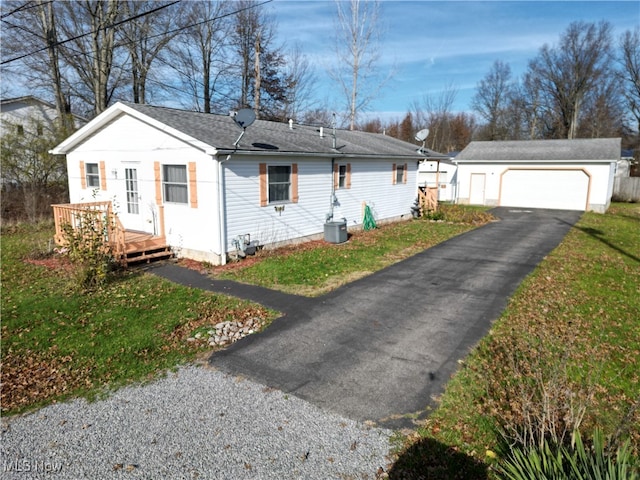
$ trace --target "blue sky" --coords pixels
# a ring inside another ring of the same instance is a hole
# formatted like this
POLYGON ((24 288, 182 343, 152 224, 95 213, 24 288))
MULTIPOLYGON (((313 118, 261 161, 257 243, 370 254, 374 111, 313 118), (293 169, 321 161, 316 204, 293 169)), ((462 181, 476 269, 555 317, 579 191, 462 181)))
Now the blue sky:
MULTIPOLYGON (((470 111, 470 102, 477 84, 489 71, 496 59, 509 64, 514 78, 519 78, 526 69, 529 60, 535 57, 543 44, 556 45, 570 23, 576 21, 597 22, 604 19, 612 24, 614 37, 618 38, 621 33, 640 25, 640 1, 411 1, 387 0, 382 2, 381 22, 384 31, 379 64, 381 73, 394 66, 397 73, 371 106, 368 115, 378 116, 385 120, 402 118, 415 100, 419 101, 426 95, 436 96, 449 85, 458 90, 454 111, 470 111)), ((315 67, 318 80, 317 97, 333 102, 332 94, 337 88, 329 82, 325 66, 334 60, 333 50, 334 22, 336 7, 333 1, 311 0, 307 1, 275 0, 264 7, 275 18, 280 41, 290 45, 297 42, 315 67)))

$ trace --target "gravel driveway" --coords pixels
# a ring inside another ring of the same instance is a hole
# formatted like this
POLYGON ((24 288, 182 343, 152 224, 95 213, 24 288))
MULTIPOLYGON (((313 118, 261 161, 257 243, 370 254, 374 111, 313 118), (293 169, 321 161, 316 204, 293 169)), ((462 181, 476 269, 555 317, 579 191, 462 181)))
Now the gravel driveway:
POLYGON ((298 398, 239 377, 231 376, 204 366, 186 366, 152 383, 120 389, 105 399, 90 403, 83 400, 76 400, 46 407, 31 414, 2 419, 2 478, 23 480, 32 478, 63 479, 243 479, 374 479, 379 467, 387 468, 391 430, 376 428, 324 411, 298 398))

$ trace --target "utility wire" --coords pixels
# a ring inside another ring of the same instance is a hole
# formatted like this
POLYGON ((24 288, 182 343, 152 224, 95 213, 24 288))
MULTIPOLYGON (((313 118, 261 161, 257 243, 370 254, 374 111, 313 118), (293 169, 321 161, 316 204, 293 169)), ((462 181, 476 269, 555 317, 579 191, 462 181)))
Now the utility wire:
MULTIPOLYGON (((250 9, 259 7, 272 2, 274 0, 264 0, 266 1, 224 14, 216 17, 191 24, 168 31, 145 37, 147 39, 182 31, 196 26, 211 22, 237 14, 250 9)), ((58 46, 94 33, 95 31, 80 34, 75 37, 57 42, 50 46, 44 47, 38 50, 4 61, 0 62, 0 66, 27 57, 45 50, 53 46, 58 46)), ((177 0, 172 3, 132 17, 101 28, 102 29, 111 28, 136 19, 180 2, 182 0, 177 0)), ((123 42, 120 46, 140 41, 138 39, 127 42, 123 42)), ((39 34, 31 33, 42 38, 39 34)), ((15 27, 15 25, 9 24, 15 27)))
MULTIPOLYGON (((7 13, 0 15, 0 19, 3 19, 20 11, 29 9, 34 8, 38 6, 38 4, 29 5, 34 2, 30 1, 22 5, 7 13)), ((49 0, 47 1, 42 3, 41 5, 43 6, 53 2, 53 0, 49 0)))
POLYGON ((10 63, 32 55, 48 49, 57 46, 76 40, 85 36, 93 34, 101 30, 105 30, 108 28, 113 28, 117 26, 153 13, 179 3, 182 0, 177 0, 167 4, 166 4, 151 10, 119 21, 101 28, 88 32, 63 40, 57 42, 51 45, 48 45, 35 51, 15 57, 11 59, 0 62, 2 65, 10 63))
MULTIPOLYGON (((250 9, 259 7, 272 2, 274 0, 265 0, 265 1, 209 19, 164 32, 143 37, 147 39, 182 31, 190 28, 237 14, 250 9)), ((174 90, 200 100, 204 100, 204 97, 194 92, 187 92, 179 87, 159 81, 153 78, 147 78, 147 81, 154 83, 164 88, 174 90)), ((135 16, 115 23, 105 28, 113 27, 136 19, 154 12, 161 8, 165 8, 181 1, 178 0, 170 4, 135 16)), ((178 74, 188 78, 192 78, 190 74, 182 71, 173 64, 166 61, 159 55, 156 60, 175 70, 178 74)), ((6 20, 1 20, 6 24, 24 31, 41 39, 46 39, 41 34, 31 31, 25 27, 14 24, 6 20)), ((79 55, 94 59, 96 58, 88 53, 80 51, 65 44, 64 48, 72 51, 79 55)), ((94 32, 89 32, 77 36, 73 38, 58 42, 54 46, 64 44, 87 35, 94 32)), ((41 49, 1 63, 6 63, 29 56, 44 50, 49 47, 41 49)), ((219 96, 228 100, 233 100, 233 98, 223 92, 214 89, 214 92, 219 96)), ((118 68, 121 72, 132 73, 122 65, 114 64, 112 67, 118 68)), ((123 42, 118 46, 123 46, 141 41, 137 39, 127 42, 123 42)), ((194 78, 191 79, 199 86, 204 87, 203 83, 194 78)))

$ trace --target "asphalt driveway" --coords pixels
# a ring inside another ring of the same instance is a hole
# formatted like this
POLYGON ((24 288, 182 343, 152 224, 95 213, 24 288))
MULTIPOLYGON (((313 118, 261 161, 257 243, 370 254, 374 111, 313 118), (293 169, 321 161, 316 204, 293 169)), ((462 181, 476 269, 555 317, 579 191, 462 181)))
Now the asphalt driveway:
POLYGON ((263 333, 249 336, 210 357, 211 366, 231 374, 243 376, 301 398, 323 408, 357 420, 371 420, 382 426, 394 428, 411 425, 411 416, 425 417, 459 362, 486 333, 494 320, 498 318, 518 285, 561 240, 580 217, 581 212, 569 211, 512 209, 504 207, 492 211, 501 220, 461 235, 374 274, 342 287, 332 293, 313 299, 284 294, 261 288, 214 280, 173 265, 154 266, 153 272, 174 281, 254 300, 284 313, 263 333))

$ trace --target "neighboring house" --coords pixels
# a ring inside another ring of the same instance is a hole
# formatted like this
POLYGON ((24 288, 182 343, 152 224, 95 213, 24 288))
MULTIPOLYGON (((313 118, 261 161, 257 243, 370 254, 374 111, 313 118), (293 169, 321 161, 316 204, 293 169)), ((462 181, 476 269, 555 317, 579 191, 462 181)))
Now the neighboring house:
POLYGON ((271 245, 319 236, 328 220, 345 219, 349 227, 362 225, 364 205, 368 205, 378 221, 409 218, 416 193, 417 162, 424 158, 417 146, 384 135, 353 131, 331 129, 258 120, 243 131, 231 117, 128 103, 116 103, 55 148, 53 152, 67 156, 70 199, 71 203, 109 201, 125 229, 148 233, 164 238, 178 256, 218 263, 226 262, 226 255, 247 239, 258 245, 271 245))
MULTIPOLYGON (((47 132, 51 131, 58 116, 56 106, 30 95, 16 98, 6 99, 0 100, 0 136, 2 136, 11 129, 15 129, 20 134, 28 133, 36 135, 42 135, 47 132)), ((87 121, 81 117, 74 116, 75 127, 79 127, 87 121)))
POLYGON ((640 202, 640 168, 638 168, 638 164, 633 155, 633 150, 626 150, 622 149, 621 157, 618 162, 614 180, 613 194, 612 199, 616 201, 631 202, 640 202))
POLYGON ((457 157, 459 190, 457 202, 465 204, 594 211, 604 213, 610 205, 617 162, 620 160, 621 138, 602 139, 547 140, 517 141, 471 142, 457 157))
POLYGON ((453 202, 457 199, 457 166, 454 162, 456 152, 446 155, 436 154, 429 155, 425 160, 421 161, 418 167, 418 184, 419 188, 437 188, 438 194, 438 201, 453 202))

